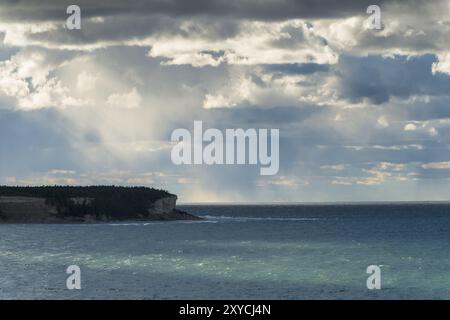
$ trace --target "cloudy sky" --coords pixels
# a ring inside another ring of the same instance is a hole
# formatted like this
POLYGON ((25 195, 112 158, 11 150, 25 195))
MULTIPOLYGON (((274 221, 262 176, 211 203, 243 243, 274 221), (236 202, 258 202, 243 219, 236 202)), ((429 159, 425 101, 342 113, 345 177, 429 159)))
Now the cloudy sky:
POLYGON ((65 184, 104 184, 156 186, 178 194, 180 202, 219 202, 423 200, 450 200, 450 0, 420 1, 242 0, 66 1, 3 0, 0 5, 0 184, 16 185, 65 184), (206 128, 280 128, 280 170, 277 176, 259 176, 259 166, 174 166, 170 159, 172 131, 177 128, 192 128, 194 120, 202 120, 206 128), (66 9, 69 4, 78 4, 82 11, 82 30, 65 29, 66 9), (380 5, 382 15, 382 30, 368 28, 366 8, 372 4, 380 5))

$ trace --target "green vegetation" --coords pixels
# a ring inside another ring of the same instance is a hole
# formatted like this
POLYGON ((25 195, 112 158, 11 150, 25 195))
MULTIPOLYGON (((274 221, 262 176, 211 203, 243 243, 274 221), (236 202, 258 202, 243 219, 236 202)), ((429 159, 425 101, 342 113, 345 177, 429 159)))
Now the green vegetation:
POLYGON ((30 187, 20 187, 0 186, 0 196, 31 197, 45 198, 47 204, 56 207, 59 216, 81 217, 88 214, 98 217, 105 216, 110 219, 131 219, 140 216, 144 217, 148 216, 148 209, 156 200, 173 195, 166 191, 143 187, 92 186, 84 187, 56 186, 30 187))

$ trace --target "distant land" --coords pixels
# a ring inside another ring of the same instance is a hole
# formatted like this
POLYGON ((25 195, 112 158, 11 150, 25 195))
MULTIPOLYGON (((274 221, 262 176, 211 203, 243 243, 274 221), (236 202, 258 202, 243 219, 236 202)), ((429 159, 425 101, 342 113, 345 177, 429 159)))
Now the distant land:
POLYGON ((93 186, 56 186, 24 187, 0 186, 0 223, 80 223, 134 220, 148 221, 179 220, 200 220, 201 218, 176 209, 177 196, 166 191, 144 187, 93 186))

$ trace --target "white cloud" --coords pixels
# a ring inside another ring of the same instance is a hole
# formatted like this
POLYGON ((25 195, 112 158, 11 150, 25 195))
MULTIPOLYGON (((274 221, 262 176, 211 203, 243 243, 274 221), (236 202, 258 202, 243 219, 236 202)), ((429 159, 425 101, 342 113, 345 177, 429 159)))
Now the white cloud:
MULTIPOLYGON (((165 37, 149 40, 151 47, 148 56, 170 59, 164 63, 174 65, 189 64, 198 67, 209 65, 216 66, 221 63, 225 62, 232 65, 247 65, 293 63, 306 63, 313 62, 321 64, 337 64, 338 56, 322 37, 318 34, 302 20, 290 20, 281 22, 267 22, 245 21, 240 24, 240 32, 233 37, 225 39, 205 39, 194 34, 190 38, 174 37, 165 37), (302 34, 302 40, 296 39, 295 33, 302 34), (288 45, 277 45, 277 43, 288 43, 288 45)), ((196 24, 190 29, 205 29, 200 25, 196 24)))
POLYGON ((363 151, 368 149, 389 150, 397 151, 406 150, 420 150, 424 149, 424 146, 419 144, 411 144, 407 145, 360 145, 344 146, 344 148, 360 151, 363 151))
POLYGON ((82 71, 78 76, 76 86, 79 91, 85 92, 93 90, 96 88, 96 83, 98 80, 98 76, 94 74, 90 73, 86 71, 82 71))
POLYGON ((380 116, 377 121, 378 125, 379 125, 383 128, 385 128, 389 127, 389 123, 386 118, 385 116, 380 116))
POLYGON ((404 164, 399 164, 387 162, 381 162, 377 164, 376 169, 376 170, 391 171, 402 171, 406 169, 406 165, 404 164))
POLYGON ((444 73, 450 75, 450 52, 444 52, 440 54, 438 54, 438 62, 433 63, 432 68, 432 70, 433 74, 440 73, 444 73))
POLYGON ((308 186, 310 184, 308 180, 296 178, 281 176, 280 177, 270 178, 265 179, 256 181, 256 185, 259 187, 266 187, 270 186, 285 187, 308 186))
POLYGON ((23 109, 36 109, 50 107, 62 107, 60 108, 75 106, 80 106, 86 103, 80 99, 77 99, 70 96, 70 92, 68 88, 63 86, 61 82, 55 78, 51 78, 53 79, 48 80, 44 85, 36 87, 35 90, 28 95, 23 97, 19 99, 19 106, 23 109))
POLYGON ((428 131, 429 135, 433 137, 438 136, 439 134, 437 129, 433 127, 431 127, 428 131))
POLYGON ((421 167, 425 169, 438 169, 436 170, 443 169, 450 169, 450 161, 445 161, 447 162, 434 162, 423 164, 421 167))
POLYGON ((210 94, 206 94, 205 97, 203 104, 203 107, 206 109, 218 108, 223 107, 231 107, 236 105, 236 103, 231 100, 232 99, 227 98, 220 94, 216 96, 210 94))
POLYGON ((15 98, 17 102, 17 107, 26 110, 50 107, 62 107, 84 105, 84 101, 71 96, 70 91, 56 76, 49 75, 58 68, 59 64, 51 59, 44 50, 40 50, 26 49, 14 55, 8 60, 0 62, 0 92, 7 96, 15 98))
POLYGON ((346 165, 342 164, 337 164, 339 165, 328 165, 320 166, 320 169, 327 170, 333 170, 340 171, 345 170, 346 165))
POLYGON ((412 123, 409 123, 405 125, 404 128, 405 131, 414 131, 418 128, 417 127, 416 125, 412 123))
POLYGON ((49 173, 55 175, 72 175, 76 174, 76 171, 72 170, 56 169, 54 169, 49 172, 49 173))
MULTIPOLYGON (((34 34, 40 34, 61 28, 62 24, 58 24, 54 22, 37 22, 35 23, 0 23, 0 32, 4 33, 3 44, 11 46, 24 47, 28 46, 33 45, 32 41, 30 40, 30 36, 34 34)), ((38 41, 34 44, 38 45, 43 44, 42 42, 38 41)))
POLYGON ((391 179, 398 181, 407 181, 410 176, 405 170, 407 169, 407 164, 402 164, 386 162, 380 162, 375 165, 369 169, 363 169, 362 172, 367 175, 368 174, 370 176, 339 176, 334 178, 331 183, 335 185, 357 185, 372 186, 379 185, 383 184, 386 180, 391 179))
POLYGON ((139 108, 141 105, 143 99, 142 98, 138 91, 135 87, 133 87, 130 92, 121 94, 113 94, 109 96, 106 103, 111 107, 129 109, 139 108))

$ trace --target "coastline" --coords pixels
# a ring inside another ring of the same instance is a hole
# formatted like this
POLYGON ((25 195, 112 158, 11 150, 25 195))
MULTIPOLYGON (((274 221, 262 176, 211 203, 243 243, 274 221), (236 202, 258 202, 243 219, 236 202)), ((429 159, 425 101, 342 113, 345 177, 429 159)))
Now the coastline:
POLYGON ((0 191, 0 223, 19 223, 32 224, 36 223, 51 224, 75 224, 126 221, 165 221, 188 220, 202 220, 202 218, 176 208, 177 196, 164 191, 147 188, 100 187, 40 187, 24 188, 4 187, 0 191))

